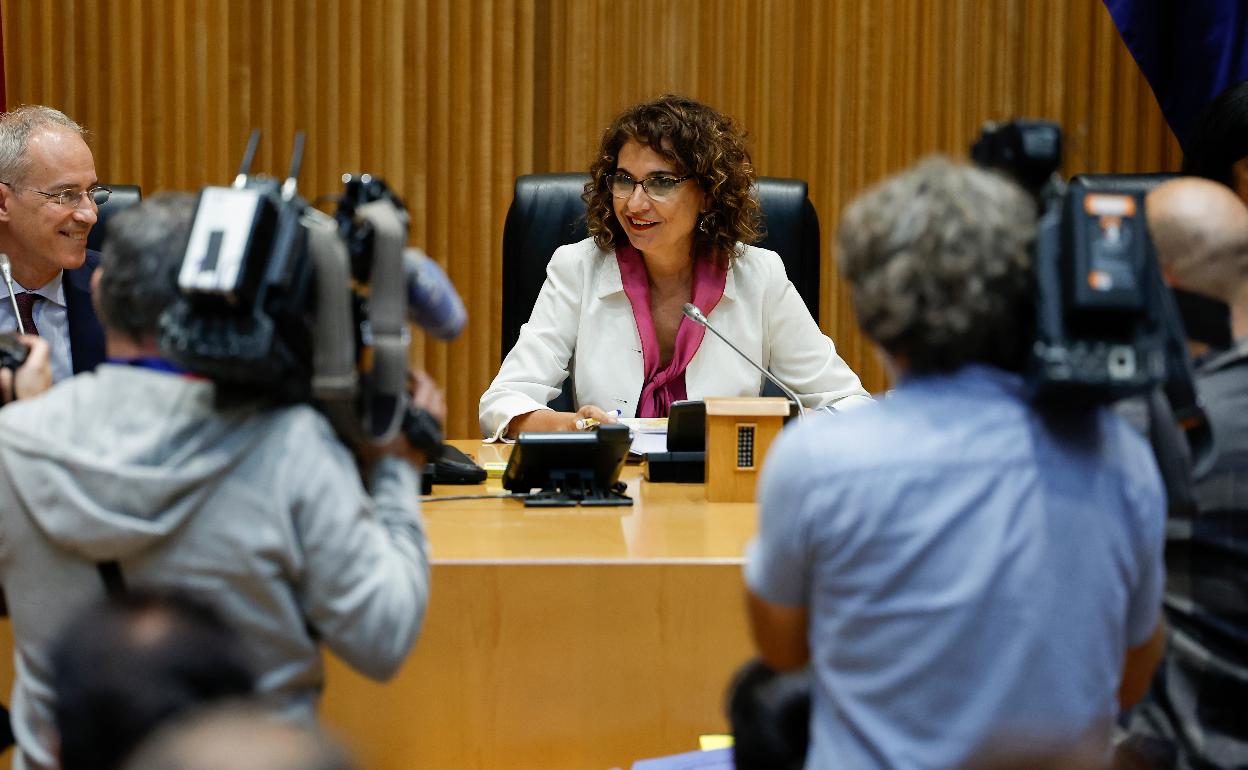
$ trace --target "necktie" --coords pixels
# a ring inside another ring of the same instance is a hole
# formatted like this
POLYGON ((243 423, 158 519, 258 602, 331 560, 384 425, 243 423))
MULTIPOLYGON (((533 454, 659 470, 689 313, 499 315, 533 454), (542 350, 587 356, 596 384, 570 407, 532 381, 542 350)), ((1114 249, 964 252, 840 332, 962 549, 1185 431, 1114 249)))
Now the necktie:
POLYGON ((39 295, 27 292, 23 292, 15 295, 15 300, 17 304, 19 314, 26 334, 38 335, 39 333, 34 321, 33 314, 33 306, 36 300, 40 298, 39 295))

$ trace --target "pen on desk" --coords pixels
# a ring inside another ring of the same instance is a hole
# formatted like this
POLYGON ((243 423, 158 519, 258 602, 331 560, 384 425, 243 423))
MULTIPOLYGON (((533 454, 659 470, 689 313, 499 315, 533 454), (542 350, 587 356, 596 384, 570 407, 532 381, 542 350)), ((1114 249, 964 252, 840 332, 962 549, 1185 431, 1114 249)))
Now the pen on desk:
MULTIPOLYGON (((579 418, 575 421, 575 426, 577 430, 586 430, 602 424, 598 419, 589 417, 579 418)), ((621 409, 614 409, 605 414, 618 419, 622 414, 621 409)))

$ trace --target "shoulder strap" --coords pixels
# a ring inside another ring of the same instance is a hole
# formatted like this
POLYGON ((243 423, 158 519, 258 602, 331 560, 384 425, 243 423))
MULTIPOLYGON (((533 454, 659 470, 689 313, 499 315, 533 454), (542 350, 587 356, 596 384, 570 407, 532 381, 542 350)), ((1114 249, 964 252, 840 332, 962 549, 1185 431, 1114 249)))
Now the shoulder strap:
POLYGON ((101 562, 96 565, 107 594, 110 598, 124 596, 127 592, 125 581, 118 561, 101 562))
POLYGON ((1238 364, 1248 359, 1248 338, 1244 338, 1237 341, 1232 348, 1214 355, 1203 361, 1196 367, 1198 372, 1206 374, 1238 364))

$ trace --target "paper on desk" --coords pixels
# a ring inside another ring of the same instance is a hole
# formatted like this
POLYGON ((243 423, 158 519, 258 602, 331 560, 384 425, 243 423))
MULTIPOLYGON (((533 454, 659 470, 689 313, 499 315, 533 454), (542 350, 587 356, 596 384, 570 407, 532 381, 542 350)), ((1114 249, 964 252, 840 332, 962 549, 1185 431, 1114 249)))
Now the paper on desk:
POLYGON ((619 422, 629 427, 632 438, 630 449, 630 454, 637 455, 643 455, 653 452, 667 452, 667 418, 622 418, 619 422))
POLYGON ((632 770, 733 770, 732 748, 721 748, 716 750, 690 752, 671 756, 637 761, 632 766, 632 770))
POLYGON ((654 452, 667 452, 667 437, 666 433, 634 433, 630 447, 630 453, 642 455, 654 452))
POLYGON ((657 417, 649 418, 620 418, 619 422, 627 426, 635 433, 661 433, 666 435, 668 424, 667 418, 657 417))

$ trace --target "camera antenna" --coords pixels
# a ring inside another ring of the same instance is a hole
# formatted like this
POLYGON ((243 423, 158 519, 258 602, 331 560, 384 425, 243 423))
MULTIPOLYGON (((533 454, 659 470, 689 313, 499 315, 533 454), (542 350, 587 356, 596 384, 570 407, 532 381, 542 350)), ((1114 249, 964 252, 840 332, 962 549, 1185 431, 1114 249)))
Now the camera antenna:
POLYGON ((286 179, 282 186, 282 196, 284 200, 289 200, 294 197, 297 187, 297 180, 300 170, 304 151, 305 135, 304 131, 296 131, 290 166, 286 179))
POLYGON ((239 171, 234 181, 233 186, 240 189, 244 187, 258 147, 261 133, 260 129, 256 128, 251 132, 239 171))

